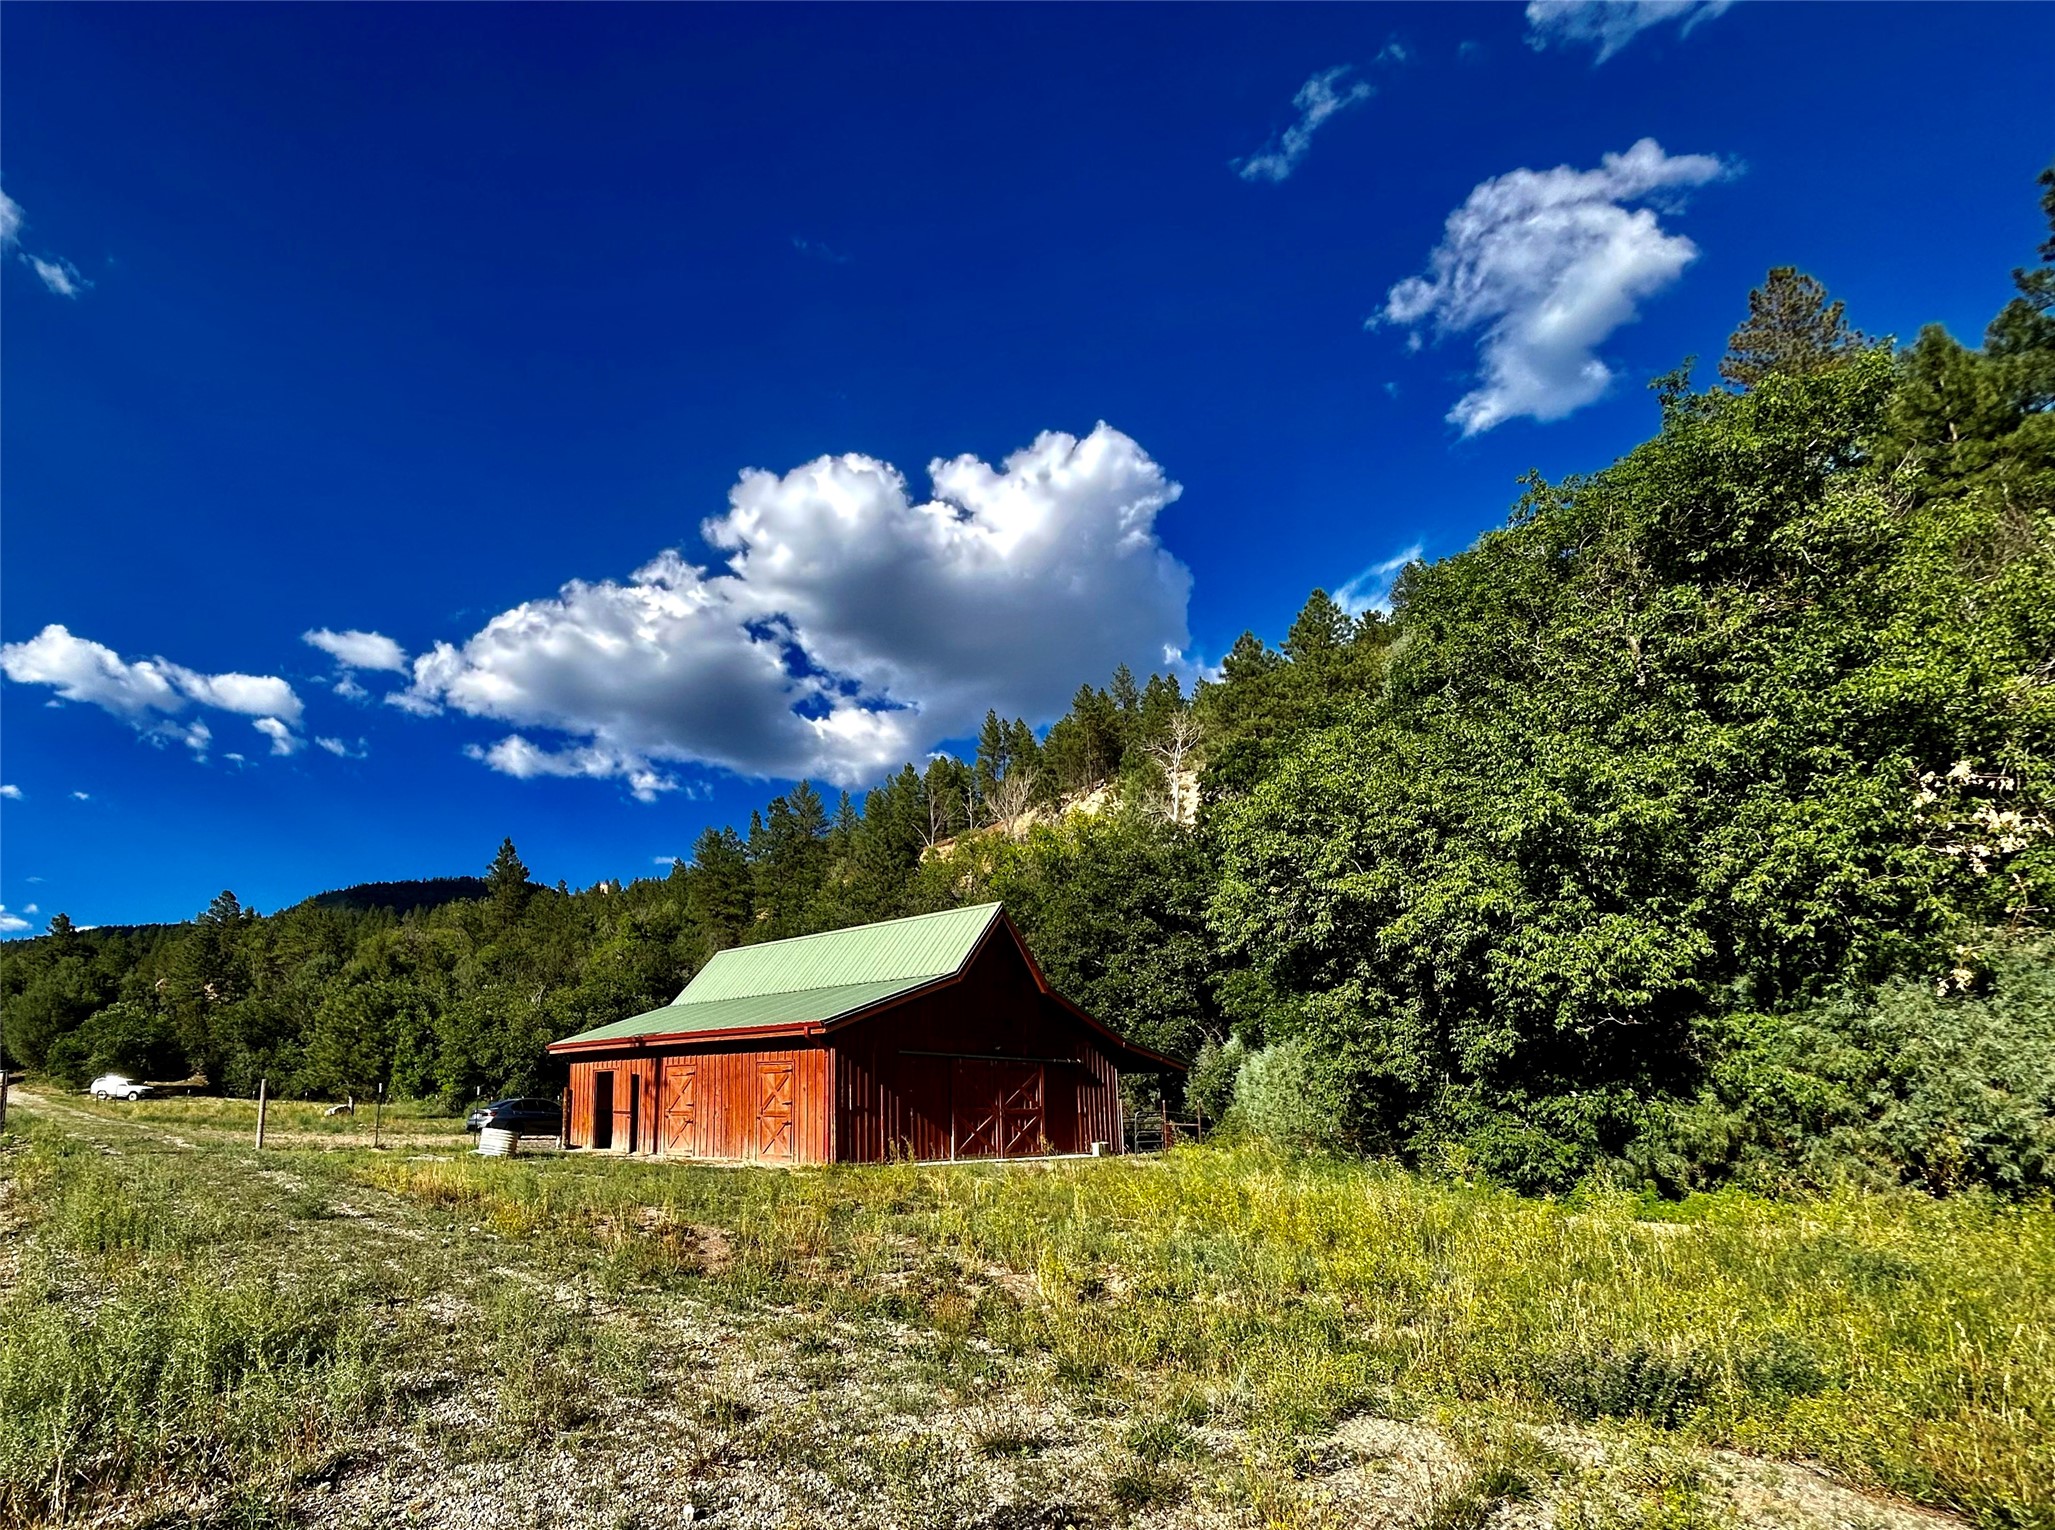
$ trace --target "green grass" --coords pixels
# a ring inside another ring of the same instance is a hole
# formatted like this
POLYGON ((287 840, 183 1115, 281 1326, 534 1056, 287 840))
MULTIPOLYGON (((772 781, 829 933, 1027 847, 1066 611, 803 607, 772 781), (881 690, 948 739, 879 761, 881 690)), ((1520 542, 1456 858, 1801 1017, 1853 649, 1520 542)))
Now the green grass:
MULTIPOLYGON (((919 1321, 972 1354, 971 1340, 1048 1358, 1062 1382, 1146 1415, 1192 1410, 1282 1444, 1320 1433, 1349 1412, 1461 1407, 1532 1422, 1627 1421, 1679 1442, 1819 1461, 1848 1478, 1997 1526, 2055 1527, 2055 1217, 2048 1206, 1853 1194, 1786 1203, 1727 1193, 1664 1207, 1623 1195, 1543 1202, 1369 1166, 1190 1148, 1165 1158, 993 1169, 896 1166, 769 1173, 593 1160, 357 1161, 355 1173, 597 1271, 620 1288, 680 1286, 736 1303, 787 1302, 811 1313, 919 1321)), ((1149 1499, 1165 1474, 1154 1449, 1137 1456, 1132 1494, 1149 1499)))
POLYGON ((34 1208, 36 1233, 0 1300, 0 1523, 23 1524, 85 1516, 103 1497, 149 1493, 176 1484, 233 1484, 258 1466, 304 1466, 355 1425, 382 1415, 388 1400, 379 1333, 358 1282, 281 1286, 243 1267, 243 1254, 276 1229, 277 1219, 220 1197, 192 1198, 192 1182, 160 1160, 108 1157, 47 1128, 16 1121, 0 1144, 0 1159, 20 1203, 34 1208))

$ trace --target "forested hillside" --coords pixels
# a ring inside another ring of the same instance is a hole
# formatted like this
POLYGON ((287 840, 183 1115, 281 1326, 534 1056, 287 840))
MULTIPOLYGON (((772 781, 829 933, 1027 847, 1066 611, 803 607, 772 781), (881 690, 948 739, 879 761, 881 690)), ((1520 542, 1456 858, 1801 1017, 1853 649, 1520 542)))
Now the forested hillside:
POLYGON ((482 885, 323 897, 260 919, 225 892, 187 926, 53 932, 8 948, 2 1016, 10 1055, 69 1082, 111 1066, 233 1090, 441 1096, 548 1089, 547 1040, 666 1000, 724 946, 999 896, 1060 988, 1144 1044, 1195 1056, 1195 1099, 1257 1131, 1551 1189, 1601 1168, 1666 1189, 1723 1181, 1819 1182, 1846 1174, 1937 1189, 2055 1186, 2055 839, 2047 811, 2055 743, 2055 265, 2043 263, 1972 348, 1933 328, 1903 347, 1859 335, 1809 278, 1779 269, 1753 297, 1714 389, 1663 378, 1654 439, 1592 475, 1528 485, 1508 524, 1462 554, 1405 572, 1385 614, 1350 615, 1317 591, 1277 648, 1246 634, 1192 695, 1166 677, 1086 685, 1047 734, 991 716, 973 759, 909 767, 858 803, 799 784, 737 830, 709 830, 669 877, 574 890, 533 886, 509 842, 482 885), (1103 783, 1104 811, 1059 810, 1103 783), (1196 815, 1172 790, 1198 770, 1196 815))

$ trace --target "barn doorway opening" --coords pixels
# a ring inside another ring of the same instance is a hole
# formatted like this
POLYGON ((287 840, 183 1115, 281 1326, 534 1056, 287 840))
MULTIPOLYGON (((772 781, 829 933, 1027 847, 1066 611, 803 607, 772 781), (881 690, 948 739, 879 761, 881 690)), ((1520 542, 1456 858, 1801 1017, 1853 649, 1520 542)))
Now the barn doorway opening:
POLYGON ((614 1072, 607 1070, 594 1073, 591 1144, 594 1149, 611 1149, 613 1145, 614 1099, 614 1072))

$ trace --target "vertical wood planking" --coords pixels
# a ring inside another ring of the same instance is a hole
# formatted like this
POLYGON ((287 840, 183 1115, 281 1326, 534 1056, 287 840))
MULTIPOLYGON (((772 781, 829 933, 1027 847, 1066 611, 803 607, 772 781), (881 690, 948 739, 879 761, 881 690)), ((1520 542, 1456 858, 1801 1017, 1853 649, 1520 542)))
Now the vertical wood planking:
POLYGON ((1083 1067, 1044 1064, 1044 1132, 1052 1152, 1085 1152, 1094 1140, 1119 1150, 1117 1069, 1093 1030, 1042 994, 1011 941, 989 941, 959 982, 861 1021, 833 1038, 835 1151, 843 1161, 878 1162, 906 1153, 923 1160, 944 1160, 967 1147, 952 1140, 959 1072, 951 1058, 919 1054, 946 1053, 1077 1059, 1083 1067))

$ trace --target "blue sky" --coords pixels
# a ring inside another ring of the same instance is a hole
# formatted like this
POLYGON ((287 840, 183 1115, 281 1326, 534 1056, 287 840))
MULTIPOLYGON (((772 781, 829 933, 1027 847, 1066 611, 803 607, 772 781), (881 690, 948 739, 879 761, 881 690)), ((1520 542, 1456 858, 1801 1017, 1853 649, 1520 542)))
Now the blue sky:
POLYGON ((224 886, 264 909, 355 881, 479 871, 505 833, 545 881, 642 876, 800 773, 856 788, 965 729, 989 704, 1045 722, 1113 665, 1203 667, 1247 627, 1274 641, 1315 584, 1373 600, 1391 559, 1454 552, 1503 519, 1519 474, 1595 468, 1652 430, 1647 380, 1695 352, 1709 368, 1767 266, 1794 262, 1822 277, 1871 333, 1978 332, 2041 235, 2032 178, 2055 148, 2055 10, 2045 6, 1569 5, 1285 8, 11 7, 0 75, 0 403, 0 930, 186 918, 224 886))

